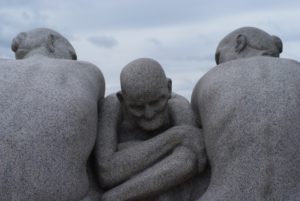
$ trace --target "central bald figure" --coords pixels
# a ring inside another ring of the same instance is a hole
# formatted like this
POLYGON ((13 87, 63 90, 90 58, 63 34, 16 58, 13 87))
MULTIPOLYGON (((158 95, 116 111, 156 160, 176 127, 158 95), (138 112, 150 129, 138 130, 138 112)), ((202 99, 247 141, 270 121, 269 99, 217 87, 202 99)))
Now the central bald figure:
POLYGON ((106 98, 100 113, 99 133, 96 148, 96 152, 98 163, 99 179, 102 186, 110 189, 104 195, 102 199, 104 201, 147 200, 161 200, 160 195, 169 200, 178 200, 178 198, 169 199, 162 193, 188 180, 198 172, 203 170, 206 162, 204 151, 204 146, 200 131, 196 126, 194 117, 189 104, 184 98, 171 92, 171 80, 166 77, 162 68, 159 63, 151 59, 138 59, 128 64, 121 73, 121 91, 106 98))

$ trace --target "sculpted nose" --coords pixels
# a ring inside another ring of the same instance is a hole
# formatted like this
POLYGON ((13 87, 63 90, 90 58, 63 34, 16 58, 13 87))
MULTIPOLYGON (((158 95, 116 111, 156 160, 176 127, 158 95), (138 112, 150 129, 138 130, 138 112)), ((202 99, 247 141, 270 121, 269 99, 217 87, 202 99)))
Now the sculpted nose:
POLYGON ((148 105, 146 105, 145 110, 145 116, 148 120, 149 119, 153 118, 154 114, 155 114, 153 109, 148 105))

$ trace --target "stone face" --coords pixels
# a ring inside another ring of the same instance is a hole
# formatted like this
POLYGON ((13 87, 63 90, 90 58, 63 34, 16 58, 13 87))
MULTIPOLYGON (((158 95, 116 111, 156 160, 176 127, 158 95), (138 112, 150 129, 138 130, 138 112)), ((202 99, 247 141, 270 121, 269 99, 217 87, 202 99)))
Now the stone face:
MULTIPOLYGON (((15 201, 28 200, 51 201, 55 200, 68 201, 82 201, 89 191, 89 182, 87 174, 86 165, 96 139, 98 115, 98 103, 104 97, 104 79, 99 69, 95 66, 86 62, 72 61, 72 54, 63 54, 54 46, 54 52, 49 51, 47 46, 42 45, 44 40, 40 40, 40 46, 31 46, 31 51, 27 52, 21 60, 0 60, 0 139, 0 179, 0 194, 1 200, 6 201, 17 200, 15 201)), ((25 40, 31 39, 30 32, 26 32, 29 36, 17 43, 30 44, 25 40)), ((20 46, 12 48, 15 52, 21 51, 20 46)))
POLYGON ((199 117, 202 124, 207 154, 212 168, 212 176, 209 188, 199 201, 256 201, 261 200, 292 201, 300 199, 300 87, 300 64, 292 60, 260 56, 240 59, 225 62, 215 67, 202 77, 194 89, 192 99, 192 104, 199 117))
POLYGON ((159 63, 151 59, 138 59, 128 64, 123 70, 121 74, 121 91, 116 94, 112 94, 105 99, 100 113, 99 130, 96 146, 96 155, 97 159, 99 180, 102 186, 107 189, 102 198, 102 201, 149 200, 171 200, 175 201, 190 200, 195 180, 190 181, 198 172, 202 172, 206 163, 206 156, 204 152, 204 146, 201 132, 196 126, 194 115, 187 100, 180 96, 171 92, 171 80, 166 77, 162 68, 159 63))

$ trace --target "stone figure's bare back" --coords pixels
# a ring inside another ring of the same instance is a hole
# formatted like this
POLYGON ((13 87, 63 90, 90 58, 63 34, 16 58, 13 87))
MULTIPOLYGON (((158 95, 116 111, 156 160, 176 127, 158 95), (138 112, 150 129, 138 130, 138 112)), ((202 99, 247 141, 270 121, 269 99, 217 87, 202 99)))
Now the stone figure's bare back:
POLYGON ((238 60, 219 65, 206 74, 198 83, 194 91, 192 101, 200 116, 204 131, 206 147, 212 169, 211 183, 208 190, 201 200, 210 201, 239 201, 246 197, 248 201, 268 200, 287 201, 297 200, 300 196, 300 70, 300 63, 290 60, 266 57, 256 57, 248 59, 238 60))
POLYGON ((95 142, 97 126, 97 103, 103 97, 104 89, 104 82, 102 74, 95 66, 85 63, 57 59, 36 58, 15 61, 9 60, 1 60, 0 67, 0 152, 0 177, 1 181, 0 192, 1 201, 11 200, 18 201, 28 200, 51 201, 57 200, 75 201, 84 197, 88 190, 88 181, 86 173, 86 162, 95 142))

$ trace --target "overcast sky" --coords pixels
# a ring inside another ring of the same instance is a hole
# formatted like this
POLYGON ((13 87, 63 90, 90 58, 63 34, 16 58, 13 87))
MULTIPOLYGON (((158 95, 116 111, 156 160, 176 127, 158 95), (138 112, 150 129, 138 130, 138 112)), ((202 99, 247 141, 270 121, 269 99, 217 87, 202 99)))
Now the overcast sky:
POLYGON ((237 28, 244 26, 254 26, 264 30, 270 34, 279 36, 283 42, 283 53, 281 57, 292 58, 300 61, 300 0, 281 1, 275 0, 226 0, 211 0, 205 1, 199 0, 70 0, 0 0, 0 58, 15 58, 10 48, 12 38, 20 32, 39 27, 47 27, 57 31, 68 38, 76 50, 79 60, 92 62, 100 68, 106 78, 106 95, 119 90, 119 75, 122 68, 132 60, 143 57, 148 57, 157 60, 164 68, 168 77, 173 79, 173 91, 183 95, 189 99, 193 88, 199 78, 215 65, 214 60, 214 52, 219 41, 227 34, 237 28))

